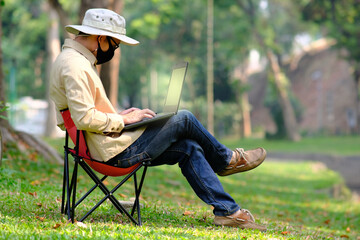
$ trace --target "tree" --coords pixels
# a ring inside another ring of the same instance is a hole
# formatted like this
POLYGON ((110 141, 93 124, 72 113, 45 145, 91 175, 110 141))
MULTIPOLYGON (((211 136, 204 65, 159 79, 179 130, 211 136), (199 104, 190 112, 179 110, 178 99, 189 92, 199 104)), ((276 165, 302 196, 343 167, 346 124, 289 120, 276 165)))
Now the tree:
MULTIPOLYGON (((121 54, 121 48, 119 48, 118 51, 115 51, 113 59, 109 62, 106 63, 102 65, 101 70, 101 74, 100 76, 104 85, 105 89, 106 92, 113 106, 117 107, 118 105, 118 89, 119 73, 121 54)), ((109 4, 104 8, 107 8, 116 12, 120 14, 122 14, 124 4, 122 0, 119 0, 115 1, 109 1, 109 4)))
MULTIPOLYGON (((238 1, 239 6, 248 14, 250 25, 252 26, 255 40, 258 43, 259 47, 265 55, 269 63, 273 78, 275 87, 278 95, 278 100, 282 110, 282 115, 284 122, 287 138, 293 141, 297 141, 300 140, 295 114, 289 95, 290 89, 290 83, 281 67, 279 63, 279 58, 281 55, 279 51, 281 47, 276 37, 275 29, 267 23, 272 21, 266 18, 266 16, 273 16, 271 12, 263 12, 262 16, 258 13, 261 11, 259 2, 255 2, 252 0, 248 0, 246 5, 245 1, 239 0, 238 1), (265 16, 265 20, 261 18, 265 16), (274 52, 278 52, 277 56, 274 52)), ((276 3, 276 1, 273 2, 267 1, 269 11, 273 9, 270 9, 271 3, 276 3)))
POLYGON ((360 43, 360 37, 359 39, 360 31, 359 27, 360 19, 359 15, 360 9, 360 2, 356 0, 338 1, 340 0, 316 0, 318 1, 310 0, 305 5, 301 6, 303 17, 307 21, 312 22, 321 26, 325 36, 328 36, 336 40, 336 47, 339 49, 343 49, 347 50, 345 55, 342 56, 347 59, 353 65, 354 69, 353 74, 358 93, 357 100, 357 109, 355 109, 357 117, 357 121, 356 132, 360 133, 360 51, 359 47, 360 43))
MULTIPOLYGON (((134 2, 128 4, 125 13, 130 14, 131 24, 130 28, 131 34, 141 42, 139 46, 123 53, 126 60, 121 64, 127 71, 121 73, 121 81, 131 81, 131 84, 122 84, 123 88, 118 91, 122 92, 131 93, 129 98, 132 105, 140 85, 148 82, 139 83, 136 79, 147 79, 151 71, 167 71, 172 63, 185 59, 190 61, 189 73, 185 85, 184 99, 192 103, 190 107, 197 117, 206 122, 206 109, 202 100, 207 98, 207 94, 213 93, 213 98, 208 102, 231 102, 235 100, 234 93, 238 93, 231 80, 230 72, 240 64, 247 54, 247 46, 246 41, 250 42, 247 36, 250 31, 247 24, 238 7, 234 10, 235 5, 228 2, 214 2, 214 18, 213 47, 214 65, 213 74, 214 84, 207 84, 208 72, 206 59, 209 52, 207 48, 207 17, 206 4, 202 1, 173 1, 162 0, 158 1, 134 2), (207 86, 213 86, 213 90, 207 90, 207 86)), ((217 112, 214 126, 219 118, 219 112, 217 112)), ((143 88, 149 88, 148 84, 143 88)))
POLYGON ((50 77, 50 70, 53 63, 60 52, 60 47, 59 22, 59 17, 58 12, 54 6, 54 0, 53 4, 45 3, 48 10, 49 18, 49 24, 47 34, 47 64, 46 73, 47 79, 46 83, 47 83, 46 99, 48 103, 48 114, 46 124, 46 129, 45 134, 49 137, 54 137, 56 133, 56 119, 55 106, 53 102, 51 101, 49 93, 50 83, 49 85, 50 77))
POLYGON ((7 119, 6 106, 5 96, 4 85, 3 81, 4 77, 2 65, 2 50, 1 46, 2 32, 2 19, 1 21, 3 3, 1 0, 0 13, 0 167, 2 163, 3 144, 2 129, 1 125, 2 126, 5 128, 8 124, 9 123, 5 120, 7 119))
MULTIPOLYGON (((44 142, 26 133, 22 132, 18 132, 13 129, 9 123, 7 119, 7 115, 6 111, 0 111, 0 130, 4 146, 4 149, 6 149, 7 145, 11 144, 19 148, 22 152, 30 154, 33 151, 35 151, 42 155, 46 159, 50 160, 50 159, 54 160, 58 162, 62 162, 62 159, 59 155, 54 149, 50 147, 44 142)), ((4 77, 2 65, 2 18, 3 4, 0 7, 0 109, 3 109, 6 102, 4 91, 4 77)))
MULTIPOLYGON (((103 83, 106 92, 113 106, 118 107, 118 77, 120 61, 120 48, 119 51, 116 51, 112 60, 112 61, 105 63, 97 67, 100 72, 100 77, 103 83)), ((81 0, 79 12, 79 20, 83 19, 86 11, 91 8, 106 8, 114 11, 121 14, 123 7, 123 0, 114 1, 92 0, 81 0)))
POLYGON ((252 133, 250 113, 251 107, 249 103, 248 93, 249 89, 248 85, 249 65, 248 57, 251 49, 255 47, 251 37, 252 33, 252 29, 250 24, 248 24, 248 16, 242 10, 236 2, 225 1, 215 3, 217 8, 216 22, 219 23, 216 27, 217 31, 216 40, 216 59, 220 59, 227 64, 232 74, 228 76, 230 79, 229 83, 230 89, 225 91, 228 96, 234 95, 235 99, 229 98, 228 101, 235 101, 237 106, 234 114, 234 119, 232 128, 236 135, 243 137, 250 137, 252 133), (230 26, 225 28, 221 26, 230 26))
POLYGON ((213 66, 214 64, 213 53, 214 55, 213 48, 213 33, 214 29, 213 24, 214 18, 213 20, 214 10, 214 4, 213 0, 208 0, 207 5, 207 10, 208 14, 207 21, 207 110, 208 108, 207 125, 208 131, 213 134, 214 134, 214 92, 213 94, 214 88, 214 70, 213 66))

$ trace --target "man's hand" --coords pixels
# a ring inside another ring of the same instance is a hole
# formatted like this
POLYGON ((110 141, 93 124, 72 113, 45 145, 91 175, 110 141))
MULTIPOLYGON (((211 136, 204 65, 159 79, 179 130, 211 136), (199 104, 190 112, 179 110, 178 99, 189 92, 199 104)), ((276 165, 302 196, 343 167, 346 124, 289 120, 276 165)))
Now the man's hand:
POLYGON ((125 115, 136 110, 141 110, 138 108, 133 107, 128 109, 127 109, 120 112, 119 114, 121 115, 125 115))
POLYGON ((127 109, 119 113, 123 116, 124 123, 127 124, 138 122, 144 119, 145 118, 151 118, 155 116, 156 115, 152 110, 148 109, 143 109, 133 108, 129 108, 131 109, 127 109))

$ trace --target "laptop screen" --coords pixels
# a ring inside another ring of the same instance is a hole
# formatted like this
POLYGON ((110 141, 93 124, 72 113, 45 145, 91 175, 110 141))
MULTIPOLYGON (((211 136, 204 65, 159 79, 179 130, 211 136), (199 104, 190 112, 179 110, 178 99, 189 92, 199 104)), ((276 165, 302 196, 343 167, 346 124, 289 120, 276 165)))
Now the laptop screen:
POLYGON ((166 96, 163 112, 177 112, 179 105, 182 90, 183 84, 185 78, 188 62, 183 62, 185 63, 180 63, 175 66, 174 66, 170 80, 168 89, 167 98, 166 96))

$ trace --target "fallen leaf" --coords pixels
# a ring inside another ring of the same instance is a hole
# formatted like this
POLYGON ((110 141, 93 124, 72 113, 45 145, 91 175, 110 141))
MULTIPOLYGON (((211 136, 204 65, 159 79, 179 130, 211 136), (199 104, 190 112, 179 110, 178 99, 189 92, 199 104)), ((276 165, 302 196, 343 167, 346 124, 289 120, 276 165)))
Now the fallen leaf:
POLYGON ((174 196, 172 194, 168 192, 169 193, 165 193, 165 196, 170 199, 174 196))
POLYGON ((349 236, 344 234, 344 235, 339 236, 342 238, 349 238, 349 236))
POLYGON ((291 233, 290 231, 284 231, 280 233, 283 235, 287 235, 291 233))
POLYGON ((324 223, 328 225, 329 224, 331 220, 329 219, 325 220, 324 223))
POLYGON ((37 156, 36 152, 34 152, 28 155, 28 157, 29 159, 35 162, 37 162, 37 156))
POLYGON ((349 232, 351 231, 350 227, 347 227, 346 231, 349 232))
POLYGON ((37 206, 42 207, 42 203, 36 203, 37 206))
POLYGON ((46 217, 42 217, 36 216, 36 219, 38 219, 43 222, 45 218, 46 217))
POLYGON ((185 211, 183 214, 184 216, 188 216, 193 214, 193 212, 189 211, 185 211))
POLYGON ((127 198, 127 195, 120 193, 119 192, 119 196, 121 196, 123 198, 127 198))
POLYGON ((41 182, 39 180, 35 180, 30 183, 30 184, 34 186, 37 185, 39 185, 41 182))
POLYGON ((37 197, 37 193, 35 192, 31 193, 33 192, 29 192, 28 191, 29 195, 36 197, 37 197))
POLYGON ((62 225, 58 223, 56 224, 51 228, 56 229, 58 228, 62 225))

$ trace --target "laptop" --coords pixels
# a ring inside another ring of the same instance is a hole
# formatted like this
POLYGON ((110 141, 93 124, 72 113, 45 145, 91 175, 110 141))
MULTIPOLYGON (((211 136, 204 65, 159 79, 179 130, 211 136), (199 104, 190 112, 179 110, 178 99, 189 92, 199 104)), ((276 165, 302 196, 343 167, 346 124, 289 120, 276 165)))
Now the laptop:
POLYGON ((188 66, 188 62, 183 62, 176 64, 173 68, 170 80, 163 110, 161 113, 157 113, 153 118, 146 118, 141 121, 135 123, 127 124, 125 125, 124 130, 126 130, 138 127, 152 123, 160 120, 169 118, 174 115, 177 114, 179 106, 183 85, 187 71, 188 66))

